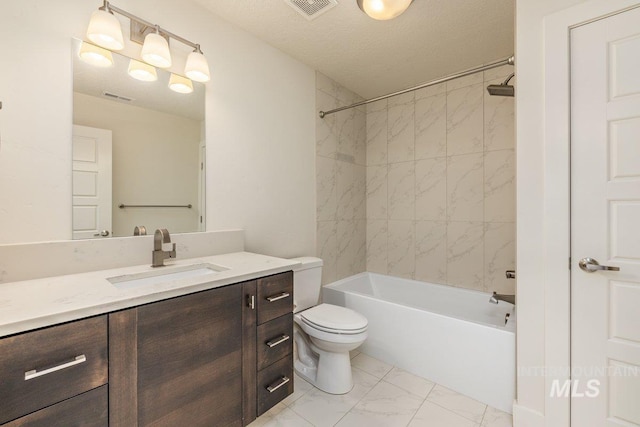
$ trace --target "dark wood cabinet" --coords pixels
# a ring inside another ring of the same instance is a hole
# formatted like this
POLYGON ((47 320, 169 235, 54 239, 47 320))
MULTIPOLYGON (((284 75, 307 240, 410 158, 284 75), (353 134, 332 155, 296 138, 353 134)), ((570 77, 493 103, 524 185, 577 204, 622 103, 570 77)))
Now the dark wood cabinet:
POLYGON ((130 414, 127 421, 140 426, 174 426, 182 424, 191 426, 242 425, 242 286, 233 285, 159 302, 111 314, 110 319, 123 334, 117 335, 111 333, 110 340, 125 343, 118 346, 124 357, 114 352, 110 353, 110 363, 114 372, 110 379, 111 388, 120 396, 110 407, 112 421, 117 419, 120 412, 130 414), (132 363, 136 366, 135 372, 130 372, 132 363), (126 378, 115 378, 120 372, 126 378), (131 361, 130 354, 136 354, 135 359, 131 361))
MULTIPOLYGON (((107 316, 99 316, 0 339, 0 425, 103 385, 107 383, 108 364, 107 359, 107 316)), ((26 425, 19 422, 11 425, 26 425)))
POLYGON ((40 410, 5 424, 6 427, 108 427, 108 386, 105 385, 40 410))
POLYGON ((292 273, 288 272, 268 277, 214 289, 109 314, 110 347, 109 352, 110 426, 242 426, 248 424, 293 391, 292 372, 292 273), (288 295, 271 303, 268 297, 288 295), (278 383, 286 380, 285 384, 277 388, 278 383), (261 317, 269 320, 260 323, 261 317), (261 316, 261 309, 268 314, 261 316))
POLYGON ((257 337, 256 341, 257 363, 257 416, 261 415, 287 396, 293 392, 293 272, 287 272, 262 278, 257 280, 257 337))
POLYGON ((293 392, 293 317, 293 277, 291 271, 254 280, 195 293, 6 338, 0 339, 0 424, 13 427, 112 426, 132 427, 139 426, 245 426, 293 392))

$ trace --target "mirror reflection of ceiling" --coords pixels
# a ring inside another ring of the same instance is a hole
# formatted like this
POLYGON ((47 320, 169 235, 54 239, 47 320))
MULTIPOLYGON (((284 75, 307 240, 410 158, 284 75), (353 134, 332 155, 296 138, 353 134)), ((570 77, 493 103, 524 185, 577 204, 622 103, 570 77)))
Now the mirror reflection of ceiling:
POLYGON ((225 19, 328 76, 365 98, 370 98, 399 90, 488 62, 510 56, 514 50, 514 0, 414 0, 405 13, 390 21, 377 21, 368 17, 358 8, 356 0, 338 0, 338 5, 309 22, 282 0, 193 0, 225 19))
MULTIPOLYGON (((154 82, 145 82, 134 79, 128 75, 129 58, 119 54, 113 53, 114 66, 105 68, 96 67, 76 58, 73 62, 74 91, 89 95, 114 100, 102 94, 106 92, 133 100, 129 102, 119 101, 131 105, 154 110, 200 121, 204 120, 205 85, 193 81, 194 91, 189 94, 176 93, 168 88, 168 84, 170 73, 164 70, 158 69, 158 80, 154 82)), ((80 42, 74 39, 74 55, 78 53, 80 46, 80 42)))

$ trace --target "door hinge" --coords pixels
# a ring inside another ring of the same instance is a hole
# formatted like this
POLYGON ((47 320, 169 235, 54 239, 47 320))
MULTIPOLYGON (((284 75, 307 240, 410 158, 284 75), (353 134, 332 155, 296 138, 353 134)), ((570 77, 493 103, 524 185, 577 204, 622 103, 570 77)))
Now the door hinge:
POLYGON ((571 262, 572 260, 570 256, 568 259, 568 269, 571 270, 571 262))

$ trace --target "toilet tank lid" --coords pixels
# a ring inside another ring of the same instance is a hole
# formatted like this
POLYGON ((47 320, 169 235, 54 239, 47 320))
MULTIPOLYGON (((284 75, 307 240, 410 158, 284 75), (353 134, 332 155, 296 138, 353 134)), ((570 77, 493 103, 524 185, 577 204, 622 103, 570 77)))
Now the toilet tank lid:
POLYGON ((301 265, 293 268, 294 271, 299 271, 323 266, 323 260, 319 258, 313 257, 299 257, 297 258, 293 258, 289 260, 292 261, 299 262, 301 265))

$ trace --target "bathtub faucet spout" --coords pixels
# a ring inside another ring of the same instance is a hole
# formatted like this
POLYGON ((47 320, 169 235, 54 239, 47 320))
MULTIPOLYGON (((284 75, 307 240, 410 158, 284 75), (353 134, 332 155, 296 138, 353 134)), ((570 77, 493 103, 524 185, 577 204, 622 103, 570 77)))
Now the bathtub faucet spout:
POLYGON ((512 295, 498 294, 494 291, 492 296, 490 298, 489 302, 496 304, 500 301, 504 301, 515 305, 515 295, 512 295))

